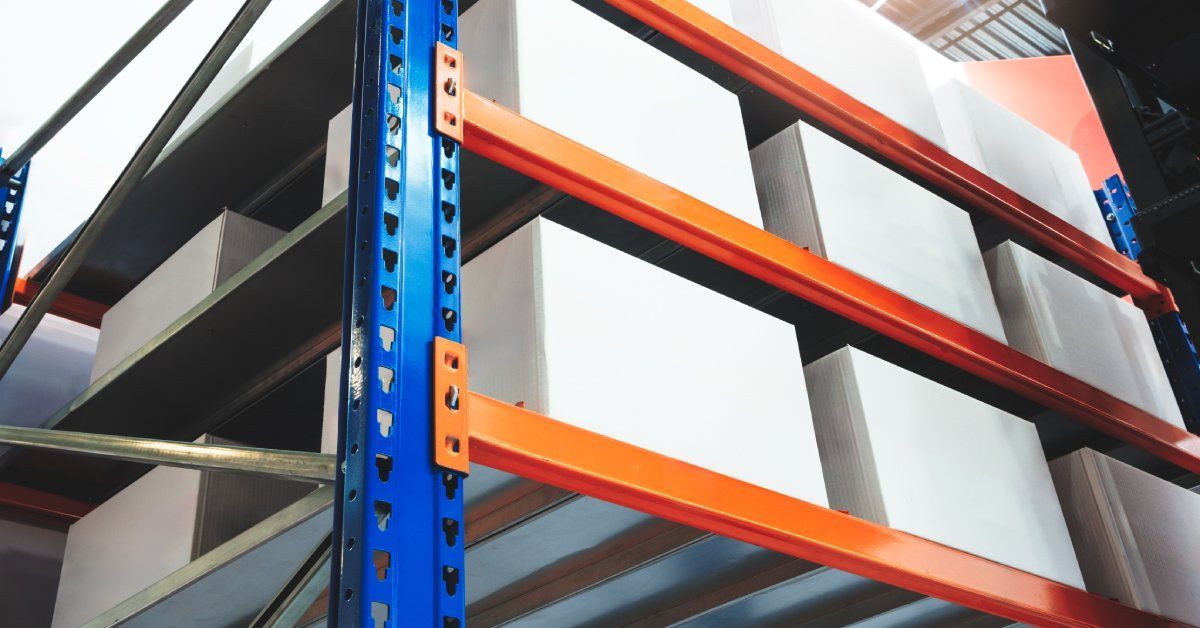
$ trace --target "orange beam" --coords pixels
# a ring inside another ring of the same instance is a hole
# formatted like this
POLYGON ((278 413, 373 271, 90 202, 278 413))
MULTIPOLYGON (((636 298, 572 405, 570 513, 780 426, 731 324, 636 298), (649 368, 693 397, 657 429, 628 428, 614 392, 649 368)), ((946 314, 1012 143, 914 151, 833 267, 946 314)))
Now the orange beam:
POLYGON ((509 167, 709 257, 992 382, 1193 472, 1200 472, 1200 438, 1055 369, 962 324, 754 226, 733 217, 532 122, 469 91, 465 95, 465 148, 509 167))
MULTIPOLYGON (((104 314, 110 308, 108 306, 66 293, 62 293, 51 306, 50 313, 95 328, 99 328, 104 314)), ((27 306, 40 289, 40 284, 29 280, 18 278, 15 284, 13 302, 23 306, 27 306)))
POLYGON ((607 0, 610 4, 776 96, 858 144, 909 171, 970 206, 987 213, 1132 296, 1149 317, 1177 309, 1168 288, 1144 274, 1136 263, 940 148, 685 0, 607 0))
POLYGON ((540 481, 693 527, 997 615, 1036 625, 1077 626, 1166 626, 1178 624, 1095 595, 917 537, 771 491, 599 435, 481 395, 470 393, 468 415, 472 462, 540 481))
POLYGON ((93 509, 94 505, 77 501, 57 495, 13 484, 0 482, 0 506, 6 506, 53 517, 72 522, 79 520, 93 509))

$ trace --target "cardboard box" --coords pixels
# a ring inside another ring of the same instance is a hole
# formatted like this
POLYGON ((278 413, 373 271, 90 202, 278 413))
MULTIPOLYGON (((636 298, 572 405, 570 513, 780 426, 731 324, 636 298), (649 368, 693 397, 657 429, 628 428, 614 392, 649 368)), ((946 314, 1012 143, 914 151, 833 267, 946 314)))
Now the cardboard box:
POLYGON ((924 44, 856 0, 729 0, 732 6, 736 26, 748 35, 820 78, 935 144, 945 147, 945 140, 933 98, 928 87, 919 49, 924 44))
POLYGON ((1100 596, 1115 599, 1121 603, 1191 625, 1200 625, 1200 572, 1195 565, 1200 552, 1200 535, 1196 532, 1200 517, 1200 496, 1181 487, 1088 449, 1082 449, 1052 462, 1050 466, 1077 552, 1088 590, 1100 596))
POLYGON ((800 121, 757 147, 751 153, 766 229, 825 258, 1000 341, 1006 340, 969 214, 811 126, 800 121))
POLYGON ((1183 419, 1143 312, 1135 306, 1012 242, 1006 242, 985 253, 984 257, 1007 337, 1012 347, 1164 420, 1183 428, 1183 419))
MULTIPOLYGON (((0 425, 12 425, 26 427, 38 427, 87 388, 97 344, 98 331, 93 328, 52 315, 46 315, 19 355, 13 366, 0 382, 0 425)), ((0 338, 6 337, 24 310, 24 306, 14 305, 0 316, 0 338)))
MULTIPOLYGON (((312 491, 312 484, 223 472, 207 472, 158 466, 75 523, 69 528, 54 614, 53 628, 76 628, 312 491)), ((207 435, 198 441, 211 444, 230 444, 230 442, 207 435)))
POLYGON ((90 379, 95 381, 151 340, 283 236, 285 232, 236 213, 226 210, 153 271, 104 315, 90 379))
POLYGON ((961 81, 953 80, 934 90, 945 130, 948 151, 952 154, 1107 246, 1111 246, 1111 239, 1080 159, 1074 151, 1034 125, 961 81))
POLYGON ((853 515, 1078 588, 1084 584, 1036 430, 1033 424, 849 346, 807 365, 805 373, 832 508, 847 510, 853 515))
POLYGON ((715 83, 570 0, 481 0, 462 15, 459 26, 462 48, 469 65, 469 89, 541 125, 758 227, 761 223, 738 98, 715 83))
POLYGON ((536 219, 463 266, 463 331, 470 354, 471 389, 509 403, 525 402, 525 407, 573 425, 822 506, 826 501, 795 333, 790 325, 544 219, 536 219))

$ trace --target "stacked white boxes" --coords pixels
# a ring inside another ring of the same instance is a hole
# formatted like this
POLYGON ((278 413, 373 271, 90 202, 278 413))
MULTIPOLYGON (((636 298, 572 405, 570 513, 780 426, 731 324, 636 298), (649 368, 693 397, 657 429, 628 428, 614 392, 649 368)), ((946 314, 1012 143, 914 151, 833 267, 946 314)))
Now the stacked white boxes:
MULTIPOLYGON (((38 326, 18 357, 10 371, 0 380, 0 425, 13 425, 27 427, 38 427, 88 387, 97 341, 97 331, 91 327, 48 314, 38 326)), ((24 310, 24 306, 14 305, 0 316, 0 338, 6 337, 24 310)))
POLYGON ((236 213, 226 210, 174 253, 104 314, 91 375, 93 382, 135 352, 209 295, 218 287, 283 236, 285 232, 236 213))
POLYGON ((570 0, 482 0, 463 14, 460 23, 462 49, 470 64, 470 89, 553 131, 751 224, 762 226, 737 96, 570 0))
POLYGON ((1010 345, 1031 356, 1145 411, 1182 428, 1183 420, 1143 312, 1138 308, 1012 242, 1005 242, 984 255, 992 285, 1010 345))
POLYGON ((885 286, 1004 343, 1005 337, 969 215, 964 211, 802 121, 756 147, 751 153, 766 229, 829 260, 885 286))
POLYGON ((1191 625, 1200 625, 1200 571, 1195 566, 1200 552, 1200 535, 1196 532, 1200 517, 1200 495, 1088 449, 1083 449, 1051 462, 1051 469, 1089 591, 1134 607, 1191 625))
MULTIPOLYGON (((221 472, 208 472, 158 466, 69 527, 54 616, 53 628, 76 628, 171 573, 311 491, 314 487, 304 483, 221 472)), ((230 443, 207 435, 198 442, 216 444, 230 443)))
POLYGON ((1026 421, 853 348, 844 348, 804 368, 832 508, 848 510, 850 514, 1081 589, 1083 580, 1035 427, 1026 421))
POLYGON ((1104 244, 1111 246, 1111 240, 1079 157, 1074 151, 1034 125, 961 81, 951 80, 933 91, 939 105, 948 151, 955 156, 1104 244))
POLYGON ((945 141, 934 100, 927 85, 918 42, 881 16, 854 0, 729 0, 732 6, 736 26, 745 33, 796 64, 935 144, 945 147, 945 141))
POLYGON ((535 220, 463 266, 463 340, 470 349, 471 389, 509 403, 524 402, 526 407, 572 425, 822 506, 826 501, 795 332, 792 326, 542 218, 535 220))

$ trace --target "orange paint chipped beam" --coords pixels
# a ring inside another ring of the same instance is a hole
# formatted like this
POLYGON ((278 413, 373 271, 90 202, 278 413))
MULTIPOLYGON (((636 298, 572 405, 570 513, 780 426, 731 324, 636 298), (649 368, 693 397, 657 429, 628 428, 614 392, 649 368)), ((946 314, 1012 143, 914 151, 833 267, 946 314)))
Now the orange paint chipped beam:
MULTIPOLYGON (((108 306, 66 293, 62 293, 51 306, 50 313, 66 319, 99 329, 104 313, 110 308, 108 306)), ((26 307, 40 289, 40 284, 29 280, 18 278, 15 285, 13 302, 26 307)))

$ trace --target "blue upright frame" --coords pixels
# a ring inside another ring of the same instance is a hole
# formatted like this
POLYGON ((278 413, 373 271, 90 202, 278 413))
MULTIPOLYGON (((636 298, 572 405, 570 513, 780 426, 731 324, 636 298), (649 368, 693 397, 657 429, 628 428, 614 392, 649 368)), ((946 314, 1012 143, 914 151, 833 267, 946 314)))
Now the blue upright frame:
MULTIPOLYGON (((6 311, 12 303, 13 293, 19 270, 20 258, 16 253, 20 245, 19 234, 21 212, 31 164, 27 163, 11 180, 0 182, 0 313, 6 311)), ((0 158, 0 165, 5 161, 0 158)))
POLYGON ((339 496, 335 509, 335 548, 330 591, 331 626, 460 626, 464 625, 463 476, 436 468, 433 455, 432 344, 437 335, 459 342, 459 277, 458 145, 436 133, 432 122, 435 42, 457 47, 457 0, 359 0, 357 24, 351 167, 348 207, 341 394, 343 427, 339 440, 339 496))

